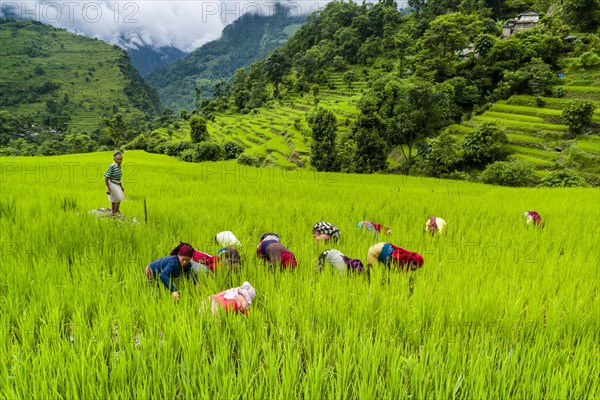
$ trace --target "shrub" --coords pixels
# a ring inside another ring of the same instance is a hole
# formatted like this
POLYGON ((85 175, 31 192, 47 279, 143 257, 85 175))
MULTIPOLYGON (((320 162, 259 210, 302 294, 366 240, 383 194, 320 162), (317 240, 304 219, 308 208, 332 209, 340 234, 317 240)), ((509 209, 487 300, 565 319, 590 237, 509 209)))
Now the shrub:
POLYGON ((217 143, 211 142, 206 142, 196 145, 196 151, 195 162, 210 161, 218 161, 223 160, 225 153, 223 147, 217 143))
POLYGON ((196 153, 194 149, 187 149, 180 153, 178 157, 181 160, 187 162, 194 162, 196 153))
POLYGON ((592 121, 592 117, 596 106, 590 100, 576 100, 568 103, 562 111, 561 117, 564 124, 568 125, 569 129, 569 137, 573 138, 577 135, 583 133, 585 129, 591 125, 592 121))
POLYGON ((258 161, 256 158, 249 154, 245 153, 241 153, 237 158, 237 162, 240 164, 250 166, 258 166, 258 161))
POLYGON ((487 184, 516 187, 526 186, 530 186, 535 183, 536 179, 531 165, 524 162, 508 162, 498 161, 491 164, 481 173, 480 177, 481 181, 487 184))
POLYGON ((133 139, 123 147, 125 151, 126 150, 143 150, 147 151, 148 142, 148 138, 146 134, 140 134, 133 139))
POLYGON ((177 156, 184 151, 192 148, 193 145, 189 142, 185 141, 180 141, 182 142, 167 142, 164 147, 164 153, 170 156, 177 156))
POLYGON ((545 107, 546 105, 546 103, 542 97, 538 95, 535 99, 536 103, 537 106, 541 108, 545 107))
POLYGON ((600 56, 591 51, 587 51, 581 55, 579 62, 579 66, 584 69, 590 69, 595 67, 600 66, 600 56))
POLYGON ((150 153, 153 153, 164 154, 165 150, 166 147, 168 143, 168 139, 167 139, 163 137, 154 137, 156 138, 152 138, 147 141, 146 151, 150 153))
POLYGON ((224 152, 226 161, 227 160, 232 159, 236 159, 242 152, 243 154, 244 149, 242 146, 236 143, 227 141, 223 145, 224 152))
POLYGON ((560 98, 564 97, 566 93, 565 89, 561 87, 556 87, 553 91, 553 97, 560 98))
POLYGON ((566 169, 560 169, 562 170, 555 171, 546 177, 542 179, 538 187, 553 187, 551 188, 560 187, 589 187, 589 185, 584 178, 574 172, 570 171, 566 169))

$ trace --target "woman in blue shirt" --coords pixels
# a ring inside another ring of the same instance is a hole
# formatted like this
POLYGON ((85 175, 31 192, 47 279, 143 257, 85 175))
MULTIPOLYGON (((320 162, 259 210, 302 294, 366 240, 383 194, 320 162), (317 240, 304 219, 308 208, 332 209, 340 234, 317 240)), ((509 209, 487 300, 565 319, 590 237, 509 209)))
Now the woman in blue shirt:
POLYGON ((196 276, 193 274, 191 260, 195 249, 190 245, 186 243, 180 243, 176 248, 172 250, 169 256, 160 258, 150 263, 146 268, 146 274, 151 283, 157 275, 166 288, 171 291, 174 301, 179 301, 179 291, 172 282, 172 278, 178 277, 184 274, 189 280, 190 276, 196 285, 196 276))

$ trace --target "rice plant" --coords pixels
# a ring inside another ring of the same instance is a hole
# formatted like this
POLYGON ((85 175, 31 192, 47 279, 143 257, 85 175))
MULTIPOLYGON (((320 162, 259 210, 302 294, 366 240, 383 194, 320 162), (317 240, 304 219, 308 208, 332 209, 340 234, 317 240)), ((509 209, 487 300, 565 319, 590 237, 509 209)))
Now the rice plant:
POLYGON ((124 184, 127 198, 120 207, 127 220, 97 218, 87 211, 107 205, 101 176, 113 157, 108 153, 41 158, 0 158, 1 325, 0 397, 5 398, 417 398, 596 398, 600 396, 600 330, 598 284, 598 189, 511 189, 461 182, 386 175, 349 175, 250 168, 233 162, 189 164, 164 156, 132 151, 124 153, 124 184), (148 286, 143 270, 150 261, 167 254, 181 239, 210 254, 216 254, 215 233, 231 229, 242 243, 243 268, 237 270, 217 269, 217 273, 200 275, 198 285, 180 278, 181 300, 174 304, 167 290, 148 286), (318 273, 315 268, 320 251, 333 246, 314 243, 311 234, 312 223, 325 219, 340 228, 343 237, 335 247, 348 256, 365 260, 368 248, 378 241, 388 241, 424 255, 424 268, 408 273, 375 266, 369 275, 340 274, 331 268, 318 273), (241 315, 214 316, 201 310, 205 297, 246 281, 252 282, 258 293, 247 318, 241 315), (295 271, 277 271, 256 261, 255 250, 261 233, 275 231, 300 262, 295 271), (377 238, 356 228, 357 221, 374 220, 392 228, 391 236, 377 238), (423 229, 430 214, 444 217, 449 227, 443 235, 431 236, 423 229), (536 209, 545 221, 543 230, 525 226, 522 213, 536 209), (149 222, 144 223, 144 200, 149 222))

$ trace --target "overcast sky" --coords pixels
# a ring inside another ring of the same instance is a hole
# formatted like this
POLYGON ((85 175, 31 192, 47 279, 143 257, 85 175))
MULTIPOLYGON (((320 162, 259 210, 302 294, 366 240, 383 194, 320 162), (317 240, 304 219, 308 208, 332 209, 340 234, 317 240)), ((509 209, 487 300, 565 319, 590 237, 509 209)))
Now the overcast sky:
MULTIPOLYGON (((217 39, 225 26, 247 12, 253 12, 265 16, 272 15, 276 1, 211 1, 199 0, 177 1, 106 1, 102 0, 90 1, 67 0, 55 1, 8 1, 0 0, 2 16, 23 19, 32 19, 48 24, 126 47, 145 44, 157 47, 172 46, 184 51, 189 52, 210 41, 217 39)), ((289 6, 289 16, 297 16, 315 11, 323 7, 328 1, 287 0, 281 2, 289 6)))

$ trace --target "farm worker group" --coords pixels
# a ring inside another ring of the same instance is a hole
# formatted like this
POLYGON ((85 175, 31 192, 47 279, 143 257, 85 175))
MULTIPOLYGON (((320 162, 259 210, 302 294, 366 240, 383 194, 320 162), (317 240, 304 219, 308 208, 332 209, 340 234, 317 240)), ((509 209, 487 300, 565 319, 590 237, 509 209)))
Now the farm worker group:
MULTIPOLYGON (((183 275, 197 284, 197 274, 201 271, 207 273, 214 272, 219 267, 239 268, 242 264, 241 256, 235 246, 242 246, 240 242, 231 231, 222 231, 215 236, 215 243, 221 246, 217 251, 215 256, 199 251, 189 244, 182 242, 170 252, 169 256, 160 258, 147 265, 145 270, 148 281, 152 284, 157 280, 171 292, 174 300, 179 301, 180 293, 171 280, 183 275)), ((380 242, 370 247, 367 253, 367 270, 378 264, 405 270, 416 270, 424 265, 424 259, 420 254, 404 249, 389 242, 380 242)), ((295 269, 298 265, 295 255, 282 244, 278 233, 266 232, 261 235, 256 251, 256 256, 266 264, 283 269, 295 269)), ((245 282, 239 287, 235 287, 210 296, 207 300, 213 313, 223 308, 227 313, 236 312, 248 315, 249 307, 256 295, 256 291, 249 282, 245 282)), ((106 191, 113 216, 120 215, 119 207, 125 196, 122 181, 122 173, 121 164, 124 156, 119 152, 115 152, 112 163, 105 174, 106 191)), ((342 274, 347 271, 360 273, 366 269, 361 260, 348 257, 336 249, 328 249, 319 254, 317 269, 322 270, 327 263, 342 274)), ((317 242, 338 242, 341 237, 340 229, 325 220, 313 224, 312 235, 317 242)), ((358 223, 357 228, 373 233, 376 239, 382 232, 390 236, 392 229, 372 221, 363 220, 358 223)), ((425 223, 425 231, 433 235, 443 233, 447 225, 446 221, 432 214, 425 223)), ((528 211, 523 214, 527 225, 543 227, 544 223, 537 211, 528 211)))

